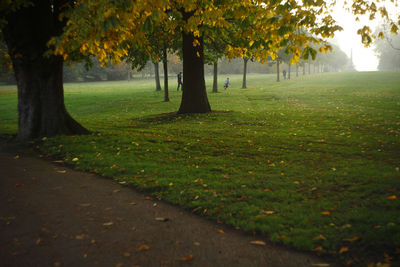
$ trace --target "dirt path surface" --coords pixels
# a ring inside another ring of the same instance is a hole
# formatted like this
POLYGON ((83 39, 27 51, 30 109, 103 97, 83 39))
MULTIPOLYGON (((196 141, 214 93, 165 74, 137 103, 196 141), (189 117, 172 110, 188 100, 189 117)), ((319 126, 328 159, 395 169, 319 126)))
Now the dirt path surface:
MULTIPOLYGON (((41 159, 33 153, 19 147, 2 144, 0 148, 0 266, 7 266, 278 266, 325 266, 316 264, 329 263, 326 259, 272 245, 263 246, 250 244, 253 240, 262 240, 262 237, 251 236, 184 211, 178 207, 153 199, 146 199, 146 195, 101 177, 73 170, 50 161, 41 159)), ((329 266, 338 266, 331 262, 329 266)))

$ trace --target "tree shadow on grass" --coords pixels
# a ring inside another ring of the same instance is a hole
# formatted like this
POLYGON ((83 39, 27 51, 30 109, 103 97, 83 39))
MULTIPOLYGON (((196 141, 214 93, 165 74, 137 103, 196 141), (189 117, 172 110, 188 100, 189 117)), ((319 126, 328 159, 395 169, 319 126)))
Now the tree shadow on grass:
POLYGON ((233 111, 229 111, 217 110, 218 111, 213 111, 209 113, 181 114, 176 113, 178 112, 173 112, 157 114, 147 116, 139 118, 135 118, 131 119, 133 124, 126 127, 133 128, 138 128, 138 127, 142 128, 148 125, 159 125, 172 123, 183 120, 189 122, 194 121, 218 114, 226 114, 233 113, 233 111))

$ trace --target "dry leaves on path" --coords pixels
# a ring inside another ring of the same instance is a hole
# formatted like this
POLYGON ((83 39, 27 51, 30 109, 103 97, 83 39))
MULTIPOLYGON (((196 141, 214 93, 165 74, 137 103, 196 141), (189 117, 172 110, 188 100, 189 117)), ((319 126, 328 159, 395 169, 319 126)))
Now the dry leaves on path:
POLYGON ((178 258, 179 261, 181 261, 185 262, 190 261, 194 259, 194 256, 193 255, 189 255, 189 256, 181 258, 178 258))
POLYGON ((262 246, 266 246, 267 245, 266 242, 258 240, 253 240, 255 241, 251 241, 250 244, 262 246))

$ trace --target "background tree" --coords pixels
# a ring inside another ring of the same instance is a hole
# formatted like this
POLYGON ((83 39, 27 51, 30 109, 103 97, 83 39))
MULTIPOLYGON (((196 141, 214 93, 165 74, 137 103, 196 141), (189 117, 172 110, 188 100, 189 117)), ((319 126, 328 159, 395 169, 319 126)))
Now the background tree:
POLYGON ((379 61, 378 68, 380 70, 400 70, 400 37, 397 35, 394 36, 389 34, 388 26, 383 25, 376 30, 375 34, 380 37, 374 41, 374 48, 375 52, 378 57, 379 61))

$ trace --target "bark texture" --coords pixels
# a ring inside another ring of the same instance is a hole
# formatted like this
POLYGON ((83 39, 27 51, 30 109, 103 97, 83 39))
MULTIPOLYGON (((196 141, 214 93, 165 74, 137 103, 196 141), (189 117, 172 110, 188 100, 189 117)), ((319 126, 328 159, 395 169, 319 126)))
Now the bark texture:
POLYGON ((279 60, 277 60, 277 82, 280 82, 280 70, 279 66, 280 64, 279 60))
POLYGON ((214 62, 213 67, 213 89, 212 91, 213 93, 217 93, 218 91, 218 62, 214 62))
POLYGON ((182 114, 185 113, 207 113, 212 111, 208 100, 205 83, 204 74, 204 63, 203 40, 201 37, 196 37, 191 33, 182 32, 183 48, 183 91, 181 104, 178 113, 182 114), (199 43, 199 45, 195 47, 193 45, 195 38, 199 43))
POLYGON ((159 74, 159 63, 157 62, 152 63, 154 64, 155 75, 156 91, 161 91, 161 88, 159 74))
POLYGON ((27 140, 43 136, 51 136, 63 134, 67 135, 88 133, 88 131, 72 118, 66 110, 64 103, 63 80, 63 61, 62 57, 56 56, 44 56, 44 53, 48 50, 47 43, 51 37, 61 33, 63 24, 58 19, 60 7, 66 1, 50 1, 43 0, 39 1, 34 1, 34 5, 23 7, 13 12, 6 15, 7 24, 3 30, 4 38, 6 42, 13 66, 17 82, 18 92, 18 139, 23 140, 27 140))
POLYGON ((247 87, 247 64, 249 59, 245 57, 243 57, 244 63, 243 77, 242 88, 242 89, 246 89, 247 87))
POLYGON ((168 65, 167 54, 167 50, 166 46, 164 46, 163 51, 163 61, 164 79, 164 100, 165 102, 169 102, 169 96, 168 79, 168 65))

